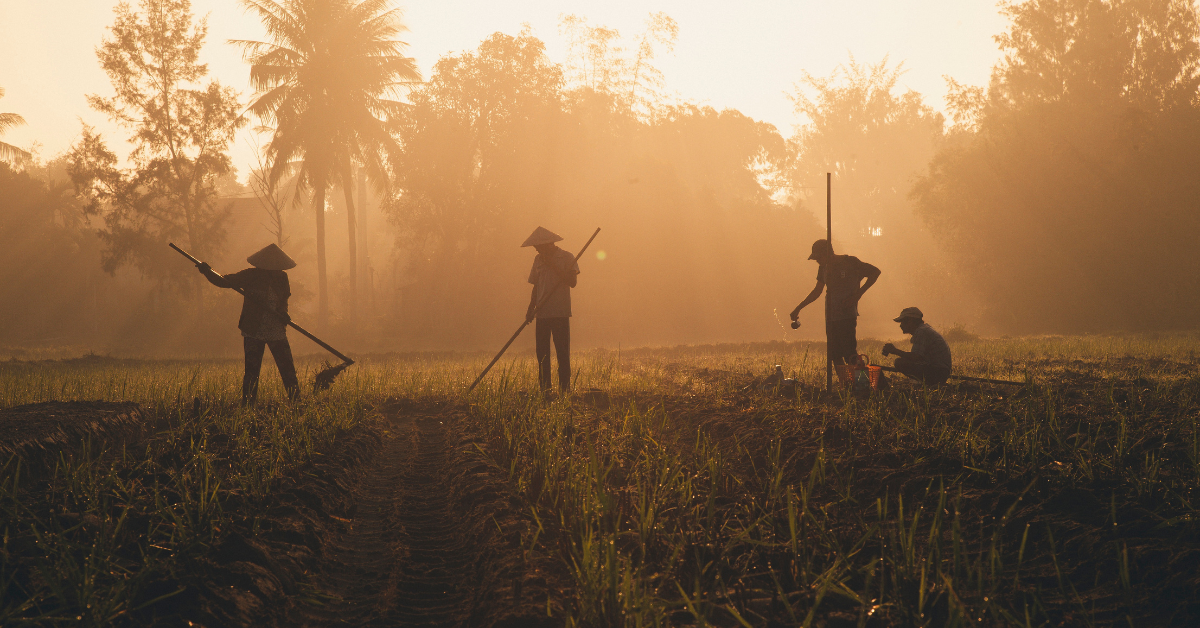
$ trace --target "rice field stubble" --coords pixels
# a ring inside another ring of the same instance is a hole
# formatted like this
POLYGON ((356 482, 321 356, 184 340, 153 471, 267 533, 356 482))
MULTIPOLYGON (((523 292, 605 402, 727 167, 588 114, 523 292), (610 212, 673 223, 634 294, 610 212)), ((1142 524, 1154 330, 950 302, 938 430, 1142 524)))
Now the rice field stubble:
MULTIPOLYGON (((1200 565, 1194 490, 1200 478, 1195 334, 970 341, 954 344, 956 373, 1032 381, 1018 388, 954 384, 931 389, 904 383, 867 397, 823 393, 822 345, 787 343, 587 352, 576 360, 576 389, 605 391, 543 405, 530 392, 537 387, 530 358, 504 362, 469 400, 457 397, 487 358, 431 355, 369 357, 339 378, 332 391, 294 406, 282 403, 277 376, 269 372, 259 410, 236 408, 241 365, 230 362, 126 362, 102 359, 0 364, 4 407, 57 399, 129 400, 141 404, 152 433, 116 452, 100 439, 63 452, 50 474, 32 481, 13 457, 2 476, 4 623, 143 624, 187 617, 209 625, 427 622, 431 625, 727 626, 1194 625, 1200 621, 1200 565), (796 400, 754 386, 777 362, 801 382, 796 400)), ((864 341, 859 348, 878 356, 878 343, 864 341)))

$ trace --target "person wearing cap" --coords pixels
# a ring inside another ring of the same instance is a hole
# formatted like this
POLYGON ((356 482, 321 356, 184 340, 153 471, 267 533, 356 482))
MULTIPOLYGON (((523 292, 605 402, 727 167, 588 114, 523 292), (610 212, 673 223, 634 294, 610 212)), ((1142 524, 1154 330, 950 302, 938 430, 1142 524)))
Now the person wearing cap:
POLYGON ((213 272, 207 263, 200 264, 199 269, 209 282, 219 287, 241 289, 245 296, 238 326, 243 337, 245 364, 242 395, 243 404, 253 404, 256 400, 263 355, 266 347, 270 348, 290 400, 298 399, 300 391, 292 353, 286 335, 290 286, 286 271, 296 266, 295 262, 275 244, 270 244, 246 259, 253 267, 222 277, 213 272))
POLYGON ((900 323, 901 332, 912 335, 912 351, 904 351, 896 348, 891 342, 883 346, 883 356, 896 355, 895 368, 908 377, 933 385, 940 385, 948 379, 952 366, 951 352, 949 346, 942 336, 923 320, 923 312, 915 307, 904 308, 894 321, 900 323))
POLYGON ((577 276, 580 271, 573 255, 554 244, 563 238, 539 226, 521 246, 534 247, 537 251, 528 280, 533 285, 530 302, 526 314, 526 322, 532 322, 536 317, 535 334, 536 355, 539 368, 539 383, 543 396, 549 395, 552 387, 550 346, 552 339, 557 357, 560 394, 565 395, 569 392, 571 379, 570 358, 570 343, 571 291, 577 284, 577 276))
POLYGON ((819 265, 815 289, 790 313, 791 321, 797 321, 800 311, 813 302, 828 288, 827 331, 829 354, 834 363, 852 364, 857 358, 856 328, 858 313, 857 305, 861 297, 879 278, 881 271, 874 266, 850 255, 836 255, 829 241, 821 238, 813 243, 809 260, 817 261, 819 265))

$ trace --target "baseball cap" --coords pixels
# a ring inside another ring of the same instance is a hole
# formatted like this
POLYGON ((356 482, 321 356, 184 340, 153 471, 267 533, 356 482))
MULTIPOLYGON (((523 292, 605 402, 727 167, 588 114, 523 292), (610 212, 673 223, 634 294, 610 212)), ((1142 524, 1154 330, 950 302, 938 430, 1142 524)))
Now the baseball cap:
POLYGON ((908 318, 917 319, 923 319, 923 313, 918 307, 908 307, 903 309, 899 316, 893 320, 896 322, 900 322, 904 319, 908 318))

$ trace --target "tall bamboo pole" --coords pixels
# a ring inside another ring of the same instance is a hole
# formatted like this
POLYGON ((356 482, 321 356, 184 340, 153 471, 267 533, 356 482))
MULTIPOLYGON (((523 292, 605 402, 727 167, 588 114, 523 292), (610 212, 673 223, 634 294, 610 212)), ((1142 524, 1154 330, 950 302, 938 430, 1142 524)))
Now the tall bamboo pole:
MULTIPOLYGON (((832 346, 830 336, 830 307, 831 309, 829 277, 823 277, 825 284, 825 294, 824 298, 825 310, 825 320, 827 347, 827 392, 831 392, 833 388, 833 365, 832 346)), ((831 173, 827 173, 827 240, 832 251, 831 212, 831 173)), ((828 275, 832 261, 825 265, 825 274, 828 275)))

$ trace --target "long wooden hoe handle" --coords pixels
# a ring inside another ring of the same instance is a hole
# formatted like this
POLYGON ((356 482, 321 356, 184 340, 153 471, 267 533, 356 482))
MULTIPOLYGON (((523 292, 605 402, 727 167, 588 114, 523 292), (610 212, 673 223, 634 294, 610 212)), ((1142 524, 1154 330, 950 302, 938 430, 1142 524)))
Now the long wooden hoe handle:
MULTIPOLYGON (((1026 382, 1003 380, 955 375, 950 375, 949 379, 980 382, 996 384, 1015 385, 1023 386, 1026 382)), ((894 372, 898 373, 902 372, 893 367, 881 366, 881 370, 887 372, 894 372)))
MULTIPOLYGON (((530 317, 519 326, 516 331, 498 353, 474 381, 467 390, 466 394, 471 393, 521 333, 525 327, 529 325, 533 317, 530 317)), ((560 281, 537 303, 533 311, 535 317, 537 312, 549 299, 562 286, 564 282, 560 281)), ((598 227, 573 260, 577 263, 601 229, 598 227)))
MULTIPOLYGON (((274 315, 305 336, 343 361, 347 366, 354 364, 353 360, 344 355, 297 324, 290 320, 290 318, 272 309, 260 300, 253 296, 245 293, 242 289, 234 287, 233 289, 261 308, 274 315)), ((201 266, 202 262, 172 243, 168 243, 170 247, 186 257, 196 265, 201 266)), ((211 271, 215 276, 223 279, 223 276, 218 273, 211 271)))

